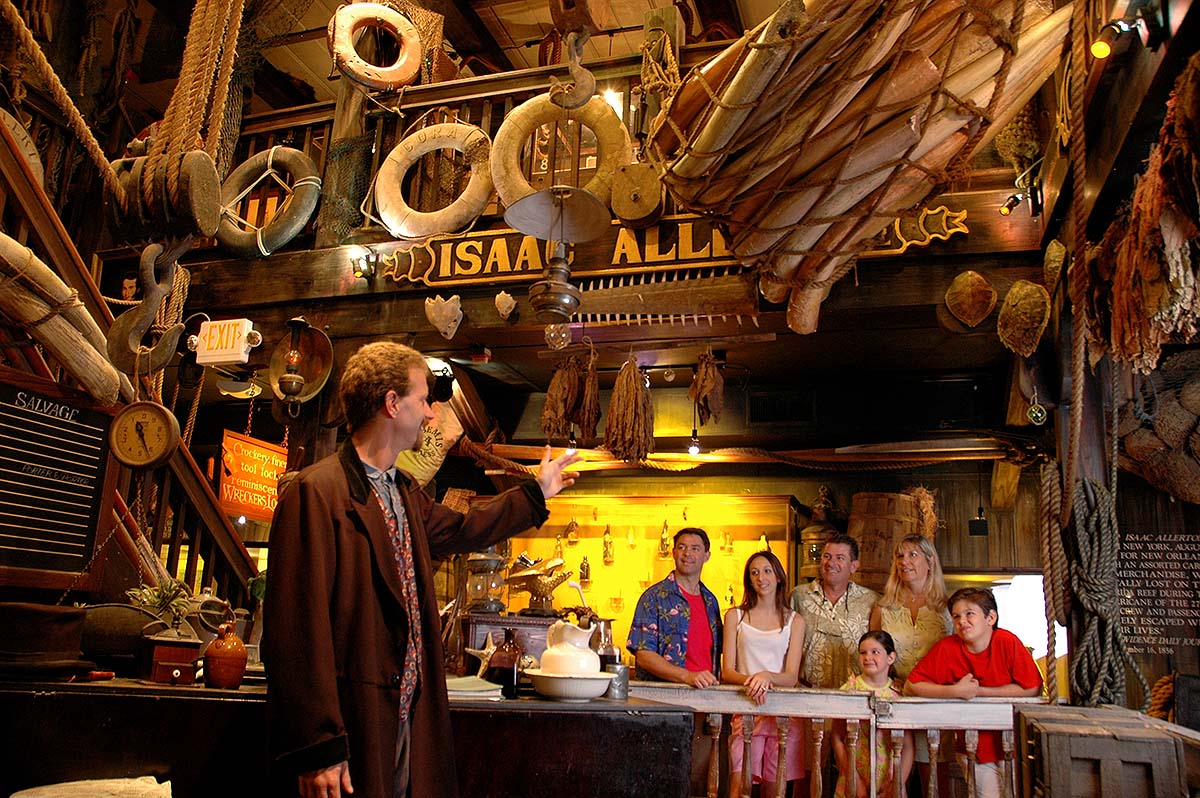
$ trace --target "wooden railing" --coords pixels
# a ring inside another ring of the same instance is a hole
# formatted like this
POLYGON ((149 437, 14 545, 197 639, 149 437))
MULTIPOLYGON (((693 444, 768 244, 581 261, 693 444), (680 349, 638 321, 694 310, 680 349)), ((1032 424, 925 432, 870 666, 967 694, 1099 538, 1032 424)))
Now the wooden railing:
MULTIPOLYGON (((880 795, 875 779, 877 757, 889 755, 876 749, 876 728, 890 732, 891 773, 897 773, 900 766, 900 747, 905 733, 916 730, 929 732, 931 771, 927 796, 937 798, 936 758, 942 743, 951 743, 955 734, 961 732, 965 738, 968 762, 965 772, 969 795, 973 795, 973 766, 980 731, 1000 731, 1003 740, 1002 795, 1016 796, 1013 762, 1013 704, 1041 704, 1041 699, 976 699, 971 702, 912 698, 883 701, 866 692, 831 691, 800 688, 771 690, 762 706, 749 699, 742 687, 729 685, 698 690, 685 685, 635 681, 630 684, 630 696, 691 708, 694 712, 708 715, 707 729, 713 743, 708 766, 708 797, 716 798, 720 786, 718 742, 724 715, 775 717, 781 730, 785 730, 789 718, 799 718, 808 723, 813 744, 806 767, 810 774, 811 796, 817 798, 827 793, 822 782, 821 751, 827 732, 827 721, 846 721, 846 741, 851 762, 856 761, 860 745, 869 745, 871 783, 868 791, 872 797, 880 795), (870 733, 865 741, 859 733, 859 722, 867 722, 870 733)), ((781 798, 786 794, 786 768, 787 736, 785 731, 778 735, 779 754, 774 795, 781 798)), ((750 795, 750 752, 753 723, 743 723, 745 762, 739 791, 731 794, 750 795)), ((848 794, 855 795, 856 769, 850 768, 848 794)), ((904 785, 893 777, 894 796, 903 796, 904 785)))

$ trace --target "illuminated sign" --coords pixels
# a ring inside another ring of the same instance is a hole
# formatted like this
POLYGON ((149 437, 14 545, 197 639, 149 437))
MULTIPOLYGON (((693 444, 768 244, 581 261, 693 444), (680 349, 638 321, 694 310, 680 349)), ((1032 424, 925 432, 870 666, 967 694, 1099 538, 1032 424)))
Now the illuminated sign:
POLYGON ((250 350, 262 339, 258 334, 252 335, 254 323, 247 318, 216 321, 206 321, 201 324, 200 331, 196 337, 196 362, 201 365, 242 364, 248 362, 250 350))
POLYGON ((287 468, 287 451, 282 447, 226 430, 223 437, 218 499, 221 506, 228 514, 245 516, 250 519, 270 522, 277 503, 277 479, 287 468))

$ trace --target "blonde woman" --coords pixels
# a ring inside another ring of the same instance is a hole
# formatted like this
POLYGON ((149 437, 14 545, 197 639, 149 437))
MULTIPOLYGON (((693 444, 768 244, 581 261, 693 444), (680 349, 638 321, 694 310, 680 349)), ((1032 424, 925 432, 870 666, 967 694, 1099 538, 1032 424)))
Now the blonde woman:
MULTIPOLYGON (((947 596, 940 559, 932 542, 921 534, 912 534, 903 538, 896 546, 890 572, 882 597, 872 609, 869 624, 871 630, 885 631, 894 639, 897 656, 894 666, 897 689, 902 689, 914 667, 938 641, 951 634, 952 626, 947 606, 947 596)), ((927 785, 929 776, 929 753, 927 735, 922 731, 914 735, 915 758, 923 785, 927 785)), ((939 784, 939 794, 946 795, 947 784, 939 784)))
POLYGON ((903 538, 896 546, 889 576, 882 597, 871 611, 869 629, 886 631, 894 638, 898 656, 894 667, 898 681, 903 682, 916 664, 936 642, 951 633, 951 622, 946 603, 947 596, 940 559, 932 542, 920 534, 912 534, 903 538))

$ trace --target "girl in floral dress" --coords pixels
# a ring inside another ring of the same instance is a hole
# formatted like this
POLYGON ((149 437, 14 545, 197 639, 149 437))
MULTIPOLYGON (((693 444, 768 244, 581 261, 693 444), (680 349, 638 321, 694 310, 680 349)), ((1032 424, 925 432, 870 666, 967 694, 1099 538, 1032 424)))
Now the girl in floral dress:
MULTIPOLYGON (((851 676, 842 686, 841 690, 872 692, 877 698, 888 699, 897 698, 900 694, 891 680, 891 669, 897 658, 895 646, 891 635, 882 631, 868 631, 859 640, 860 674, 851 676)), ((833 749, 839 773, 835 798, 852 798, 849 791, 850 757, 845 721, 836 721, 833 730, 833 749)), ((865 798, 870 795, 871 782, 869 722, 861 721, 855 766, 857 777, 853 798, 865 798)), ((882 796, 894 794, 891 770, 891 738, 882 730, 876 730, 876 794, 882 796)), ((900 777, 902 785, 907 779, 913 762, 913 743, 911 733, 906 732, 903 739, 900 766, 900 777)))

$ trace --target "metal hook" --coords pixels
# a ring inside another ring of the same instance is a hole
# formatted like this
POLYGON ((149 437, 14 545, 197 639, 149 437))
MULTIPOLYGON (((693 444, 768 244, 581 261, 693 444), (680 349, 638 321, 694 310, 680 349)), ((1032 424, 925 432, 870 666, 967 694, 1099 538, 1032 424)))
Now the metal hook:
POLYGON ((555 105, 568 110, 573 110, 584 106, 596 92, 596 81, 594 75, 581 64, 584 45, 591 36, 587 31, 569 31, 566 36, 564 42, 569 52, 569 73, 574 83, 563 82, 551 76, 550 99, 555 105))
POLYGON ((140 259, 140 279, 143 290, 143 299, 135 306, 120 315, 112 324, 107 337, 107 353, 110 361, 117 370, 136 377, 141 373, 149 375, 165 367, 175 354, 178 340, 185 328, 184 324, 178 323, 166 330, 152 347, 143 347, 141 341, 152 325, 163 300, 171 294, 177 259, 190 249, 192 238, 190 234, 179 240, 169 242, 169 248, 155 242, 144 249, 140 259))

